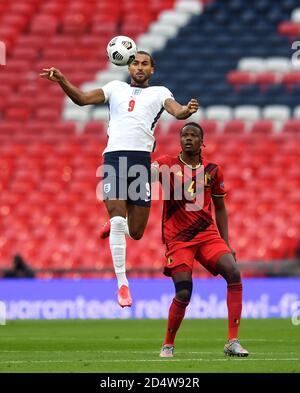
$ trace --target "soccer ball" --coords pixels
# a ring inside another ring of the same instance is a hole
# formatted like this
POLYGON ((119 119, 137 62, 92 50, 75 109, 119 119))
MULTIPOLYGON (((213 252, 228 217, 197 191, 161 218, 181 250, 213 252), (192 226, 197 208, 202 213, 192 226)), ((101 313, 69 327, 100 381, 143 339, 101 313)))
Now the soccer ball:
POLYGON ((126 36, 116 36, 110 40, 107 46, 107 54, 110 61, 114 64, 120 66, 124 66, 129 64, 134 59, 137 52, 136 45, 134 41, 130 38, 126 36))

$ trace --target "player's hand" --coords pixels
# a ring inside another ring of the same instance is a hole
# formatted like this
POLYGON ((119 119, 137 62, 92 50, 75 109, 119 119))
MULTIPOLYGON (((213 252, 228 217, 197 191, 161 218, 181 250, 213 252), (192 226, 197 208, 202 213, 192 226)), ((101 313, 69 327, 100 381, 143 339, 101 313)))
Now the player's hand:
POLYGON ((195 99, 191 99, 187 105, 187 109, 188 108, 190 114, 196 113, 199 108, 199 104, 197 100, 195 99))
POLYGON ((61 81, 64 77, 64 75, 57 69, 53 67, 52 67, 48 69, 46 68, 42 70, 44 72, 40 73, 40 76, 46 79, 57 82, 61 81))
POLYGON ((234 249, 229 245, 228 246, 233 257, 236 262, 236 253, 234 249))

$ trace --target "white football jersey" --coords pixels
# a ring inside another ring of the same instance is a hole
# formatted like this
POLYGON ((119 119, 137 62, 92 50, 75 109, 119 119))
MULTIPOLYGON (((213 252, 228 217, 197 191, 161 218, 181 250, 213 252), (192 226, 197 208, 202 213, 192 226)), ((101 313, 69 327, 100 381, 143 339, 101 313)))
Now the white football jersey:
POLYGON ((108 83, 102 87, 105 97, 105 102, 109 103, 110 116, 108 129, 107 132, 109 137, 107 146, 103 153, 112 151, 129 150, 146 151, 150 152, 154 150, 155 143, 154 130, 158 120, 164 109, 164 103, 166 99, 173 98, 172 93, 166 87, 160 86, 151 86, 143 88, 130 86, 128 83, 114 80, 108 83))

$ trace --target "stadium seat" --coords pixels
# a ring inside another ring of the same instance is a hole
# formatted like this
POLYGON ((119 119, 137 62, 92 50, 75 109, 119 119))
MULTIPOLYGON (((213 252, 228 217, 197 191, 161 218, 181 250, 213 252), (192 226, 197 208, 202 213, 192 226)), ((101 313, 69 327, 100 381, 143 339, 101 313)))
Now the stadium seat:
POLYGON ((245 105, 243 106, 239 106, 235 108, 234 112, 234 116, 236 119, 247 120, 257 120, 260 118, 261 114, 260 108, 256 106, 253 106, 245 105))
POLYGON ((63 21, 63 30, 65 34, 70 35, 78 35, 78 36, 87 32, 88 20, 88 18, 81 12, 74 12, 73 10, 73 12, 66 15, 63 21))
POLYGON ((217 132, 218 128, 218 122, 214 120, 206 120, 204 119, 200 121, 200 124, 203 129, 205 133, 205 137, 206 136, 214 135, 217 132))
POLYGON ((219 120, 223 121, 230 120, 232 117, 232 111, 230 107, 226 106, 209 106, 211 107, 207 107, 205 113, 205 117, 209 120, 219 120))
POLYGON ((274 72, 263 72, 258 74, 257 74, 255 79, 255 83, 259 84, 261 88, 262 92, 264 92, 266 91, 268 86, 272 84, 279 83, 281 80, 281 75, 274 72))
POLYGON ((255 77, 254 73, 246 71, 232 71, 227 74, 227 80, 230 84, 234 85, 237 89, 242 85, 246 84, 250 84, 254 82, 255 81, 255 77))
POLYGON ((58 23, 57 19, 53 16, 51 16, 46 14, 44 15, 39 15, 34 18, 31 24, 31 32, 34 34, 46 37, 53 35, 58 27, 58 23))
POLYGON ((300 135, 300 120, 298 119, 290 119, 285 122, 283 126, 283 130, 281 130, 285 133, 292 133, 295 135, 300 135))
POLYGON ((293 71, 289 72, 286 72, 282 77, 282 81, 287 87, 290 91, 293 89, 294 85, 299 84, 300 84, 300 72, 298 71, 293 71))
POLYGON ((290 114, 291 112, 289 107, 285 106, 276 105, 266 106, 262 111, 262 116, 264 119, 275 120, 285 121, 289 119, 290 118, 290 114))
POLYGON ((254 72, 261 72, 265 70, 265 62, 263 59, 259 58, 251 57, 253 58, 242 58, 242 59, 238 61, 238 68, 240 71, 253 73, 254 72))
POLYGON ((291 62, 288 58, 280 57, 270 57, 264 60, 264 67, 265 71, 270 72, 279 72, 283 73, 288 72, 291 68, 291 62))
POLYGON ((243 134, 245 131, 246 125, 244 121, 240 120, 230 120, 225 123, 224 130, 223 129, 224 134, 231 134, 236 135, 243 134))
POLYGON ((252 124, 251 133, 256 134, 258 134, 262 136, 265 136, 273 132, 274 128, 274 125, 272 121, 270 120, 258 120, 252 124))
POLYGON ((296 39, 300 34, 300 26, 298 23, 287 21, 283 21, 285 22, 281 22, 278 27, 278 33, 282 35, 288 36, 290 40, 296 39))

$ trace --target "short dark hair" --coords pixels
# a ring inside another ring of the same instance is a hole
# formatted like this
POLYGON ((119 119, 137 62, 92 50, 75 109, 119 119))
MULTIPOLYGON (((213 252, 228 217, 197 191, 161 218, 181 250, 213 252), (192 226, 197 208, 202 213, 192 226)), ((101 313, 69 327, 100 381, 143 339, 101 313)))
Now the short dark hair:
POLYGON ((151 54, 147 52, 142 50, 138 50, 137 53, 137 54, 141 54, 149 56, 151 65, 154 69, 155 67, 155 63, 154 59, 151 54))
POLYGON ((204 136, 204 132, 203 129, 198 123, 194 122, 190 122, 186 123, 183 127, 182 126, 181 133, 183 129, 187 127, 194 127, 199 129, 202 140, 204 136))

